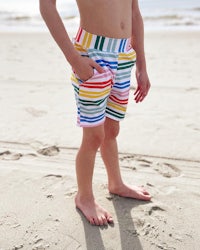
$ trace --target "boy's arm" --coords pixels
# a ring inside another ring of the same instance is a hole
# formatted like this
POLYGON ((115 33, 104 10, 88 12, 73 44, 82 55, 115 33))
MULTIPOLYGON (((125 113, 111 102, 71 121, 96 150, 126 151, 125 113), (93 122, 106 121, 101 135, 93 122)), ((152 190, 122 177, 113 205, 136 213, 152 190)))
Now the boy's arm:
POLYGON ((93 74, 93 68, 96 68, 96 70, 102 72, 102 68, 95 62, 89 58, 83 57, 81 57, 79 53, 75 50, 73 45, 68 35, 60 16, 56 8, 56 0, 40 0, 40 11, 43 18, 54 39, 62 51, 64 55, 67 60, 71 65, 73 69, 79 76, 82 80, 86 80, 92 76, 93 74))
POLYGON ((146 63, 144 49, 144 30, 142 17, 140 13, 138 2, 138 0, 133 0, 132 3, 132 46, 136 52, 137 57, 136 62, 136 77, 138 86, 134 94, 135 96, 135 100, 136 102, 140 102, 144 99, 148 92, 150 87, 150 83, 147 72, 146 67, 146 63))

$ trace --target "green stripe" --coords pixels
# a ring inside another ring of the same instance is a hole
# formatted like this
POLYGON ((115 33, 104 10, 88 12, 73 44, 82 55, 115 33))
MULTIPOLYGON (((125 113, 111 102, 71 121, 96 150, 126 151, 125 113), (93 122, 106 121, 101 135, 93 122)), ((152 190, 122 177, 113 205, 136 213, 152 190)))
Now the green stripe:
POLYGON ((118 70, 123 70, 121 69, 131 68, 134 64, 135 63, 131 63, 123 65, 118 65, 117 71, 118 70))
POLYGON ((73 84, 74 90, 77 94, 79 94, 79 88, 74 85, 73 84))
POLYGON ((93 57, 98 56, 100 56, 106 58, 110 59, 108 58, 114 58, 116 61, 118 57, 117 53, 112 53, 106 52, 106 55, 104 51, 90 49, 89 53, 91 57, 92 56, 95 56, 93 57))
POLYGON ((134 63, 134 61, 131 61, 122 63, 117 64, 120 66, 118 67, 128 65, 133 65, 134 63))
POLYGON ((110 51, 111 43, 112 43, 112 39, 110 37, 109 40, 107 48, 107 51, 110 51))
POLYGON ((106 110, 106 114, 107 113, 114 116, 118 118, 124 118, 125 115, 123 114, 119 114, 121 113, 115 112, 116 111, 109 109, 107 106, 106 110))
POLYGON ((100 41, 100 36, 97 36, 94 48, 97 49, 98 49, 99 39, 100 41))
POLYGON ((104 41, 105 41, 105 37, 102 37, 100 45, 99 50, 102 50, 103 49, 104 41))
POLYGON ((92 108, 94 109, 89 108, 91 109, 86 108, 88 107, 83 107, 83 104, 81 107, 81 112, 88 113, 86 114, 90 114, 103 113, 101 112, 105 110, 105 107, 100 107, 96 106, 92 108))
POLYGON ((107 97, 101 100, 93 101, 84 100, 82 99, 79 99, 80 103, 85 106, 94 106, 101 105, 105 100, 106 98, 107 100, 107 97))
POLYGON ((113 42, 112 46, 112 50, 113 52, 116 48, 117 41, 116 38, 113 42))

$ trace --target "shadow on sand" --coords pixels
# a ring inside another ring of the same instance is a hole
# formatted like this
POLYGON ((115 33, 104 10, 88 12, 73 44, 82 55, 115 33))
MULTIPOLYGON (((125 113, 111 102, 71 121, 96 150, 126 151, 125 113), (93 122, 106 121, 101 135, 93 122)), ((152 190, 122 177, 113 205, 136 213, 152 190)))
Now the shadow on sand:
POLYGON ((86 249, 89 250, 143 250, 142 246, 138 237, 137 231, 134 225, 133 219, 130 211, 139 205, 146 204, 146 202, 136 200, 127 198, 120 197, 113 194, 112 199, 111 199, 115 210, 117 222, 106 226, 92 226, 86 219, 82 213, 78 208, 77 210, 81 217, 83 223, 86 243, 86 249), (109 240, 108 248, 107 243, 102 237, 101 231, 105 230, 114 231, 109 233, 113 236, 109 240), (120 236, 120 239, 115 238, 120 236))

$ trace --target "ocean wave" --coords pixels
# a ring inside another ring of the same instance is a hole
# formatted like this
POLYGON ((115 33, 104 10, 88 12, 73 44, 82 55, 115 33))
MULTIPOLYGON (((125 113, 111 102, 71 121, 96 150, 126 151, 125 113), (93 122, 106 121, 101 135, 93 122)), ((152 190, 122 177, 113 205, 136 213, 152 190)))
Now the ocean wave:
MULTIPOLYGON (((1 11, 0 12, 0 20, 2 20, 6 22, 13 21, 19 22, 21 21, 25 22, 25 21, 29 22, 31 20, 38 20, 42 21, 42 18, 40 14, 28 14, 15 12, 1 11)), ((61 17, 65 20, 70 20, 78 17, 75 15, 64 15, 61 17)))
POLYGON ((197 7, 195 8, 190 9, 193 11, 200 11, 200 7, 197 7))
POLYGON ((35 15, 30 15, 22 13, 18 13, 5 11, 0 11, 0 18, 1 20, 14 21, 19 21, 24 20, 22 21, 30 20, 32 18, 38 18, 38 14, 37 16, 35 15))
MULTIPOLYGON (((189 13, 184 11, 183 12, 173 13, 161 13, 160 11, 158 15, 150 15, 148 12, 145 16, 144 14, 143 17, 145 25, 151 29, 170 27, 176 27, 180 28, 185 27, 185 28, 193 26, 196 29, 200 29, 200 18, 197 12, 193 15, 194 11, 189 13)), ((33 29, 34 30, 38 29, 39 30, 44 30, 45 28, 44 22, 40 14, 41 13, 23 13, 7 11, 0 11, 0 30, 6 30, 6 26, 8 30, 12 29, 12 30, 16 28, 16 30, 21 29, 25 29, 28 27, 29 30, 33 29)), ((79 17, 72 13, 68 14, 62 11, 61 15, 65 24, 67 25, 67 28, 75 27, 79 25, 79 17)), ((200 8, 195 8, 198 12, 200 8)))
POLYGON ((144 16, 143 19, 149 21, 153 20, 152 21, 167 20, 177 19, 181 19, 184 17, 174 14, 170 15, 166 15, 154 16, 144 16))
POLYGON ((10 21, 27 21, 31 19, 33 17, 27 16, 22 16, 24 15, 20 16, 12 16, 5 18, 5 20, 10 21))
POLYGON ((174 15, 170 15, 154 16, 147 16, 143 18, 145 22, 157 24, 169 25, 184 26, 200 25, 200 17, 198 16, 194 16, 173 14, 174 15))
POLYGON ((193 21, 186 21, 182 22, 174 22, 167 25, 176 26, 198 26, 199 24, 193 21))

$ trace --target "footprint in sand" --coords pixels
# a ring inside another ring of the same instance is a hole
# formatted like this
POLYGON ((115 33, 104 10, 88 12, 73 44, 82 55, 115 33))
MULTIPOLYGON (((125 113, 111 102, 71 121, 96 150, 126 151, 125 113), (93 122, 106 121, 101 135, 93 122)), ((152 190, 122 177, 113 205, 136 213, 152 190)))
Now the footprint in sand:
POLYGON ((150 167, 152 163, 151 161, 144 159, 137 159, 137 161, 138 161, 140 166, 143 167, 150 167))
POLYGON ((154 169, 163 176, 167 178, 175 177, 180 176, 181 172, 180 169, 173 165, 168 163, 157 163, 155 168, 154 169))
POLYGON ((134 159, 135 158, 134 155, 124 155, 120 157, 119 160, 122 161, 130 161, 134 159))
POLYGON ((29 107, 25 109, 28 113, 35 117, 40 117, 46 114, 47 114, 47 112, 43 110, 39 110, 32 107, 29 107))
POLYGON ((120 164, 122 168, 124 168, 132 170, 136 170, 136 167, 135 166, 131 166, 133 165, 133 161, 135 157, 133 156, 135 155, 126 155, 119 158, 119 159, 121 163, 122 164, 120 164))
MULTIPOLYGON (((28 226, 26 232, 23 237, 23 241, 28 243, 30 247, 30 248, 27 249, 36 250, 42 250, 49 249, 52 245, 56 245, 54 244, 59 242, 58 241, 55 237, 55 233, 57 232, 60 224, 60 219, 56 218, 52 218, 52 217, 49 213, 49 217, 46 218, 40 223, 33 222, 32 225, 28 226), (44 232, 48 232, 49 233, 45 235, 44 232)), ((53 249, 55 248, 50 248, 53 249)))
POLYGON ((23 155, 20 153, 13 153, 7 150, 7 151, 0 152, 0 159, 3 160, 19 160, 23 155))
POLYGON ((49 177, 58 178, 62 178, 63 176, 62 175, 54 174, 49 174, 44 176, 45 177, 49 177))
POLYGON ((198 91, 199 89, 200 88, 192 87, 190 88, 188 88, 185 90, 189 92, 190 91, 198 91))
POLYGON ((37 153, 47 156, 53 156, 57 155, 60 151, 60 150, 57 146, 53 145, 55 146, 52 146, 44 148, 37 150, 37 153))
POLYGON ((200 127, 196 127, 195 124, 187 124, 186 126, 191 129, 195 131, 200 131, 200 127))
POLYGON ((71 190, 70 192, 70 190, 64 194, 67 198, 70 198, 75 196, 77 192, 77 190, 71 190))
POLYGON ((158 211, 162 211, 160 212, 165 211, 166 211, 163 207, 162 209, 159 205, 155 205, 151 207, 150 208, 148 211, 148 215, 152 215, 153 212, 158 211))

